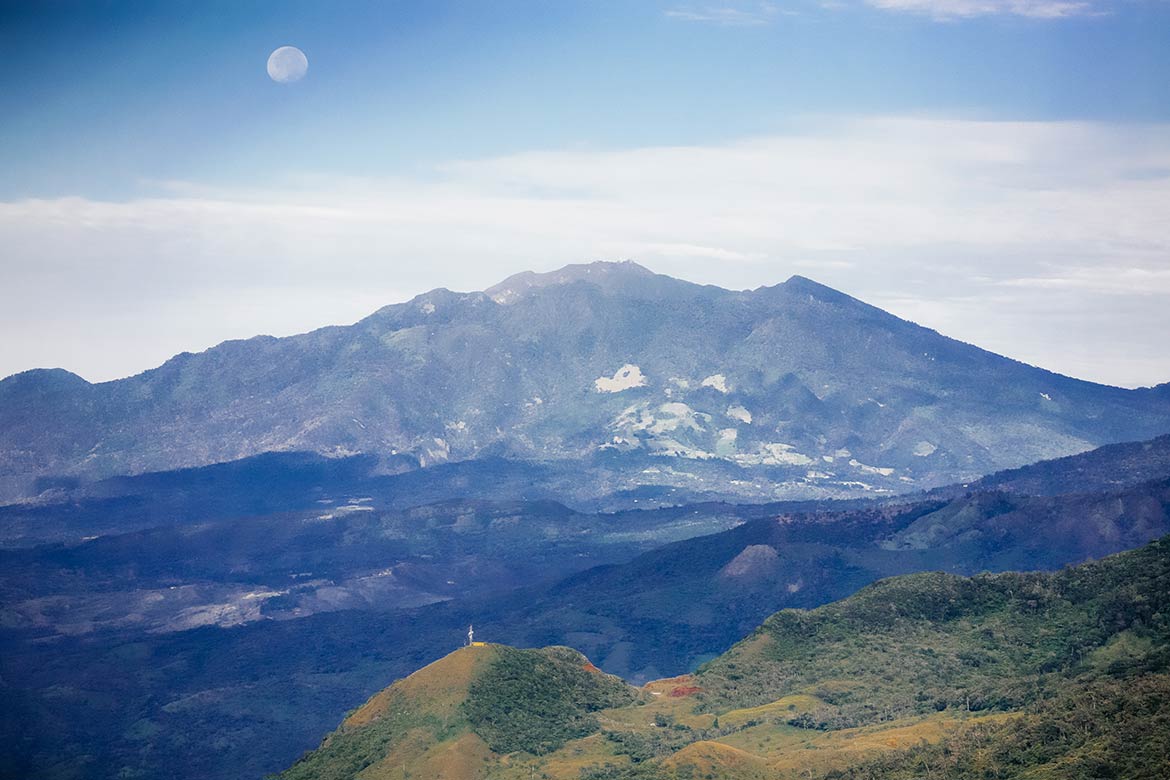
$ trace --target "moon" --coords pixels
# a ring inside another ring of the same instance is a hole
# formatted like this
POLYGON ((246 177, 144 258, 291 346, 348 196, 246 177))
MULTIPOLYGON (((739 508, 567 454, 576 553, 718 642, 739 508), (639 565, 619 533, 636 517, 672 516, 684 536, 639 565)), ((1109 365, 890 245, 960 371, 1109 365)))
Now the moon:
POLYGON ((272 80, 279 83, 290 83, 298 81, 305 76, 308 68, 308 61, 304 53, 299 49, 293 46, 282 46, 272 52, 267 61, 267 72, 272 80))

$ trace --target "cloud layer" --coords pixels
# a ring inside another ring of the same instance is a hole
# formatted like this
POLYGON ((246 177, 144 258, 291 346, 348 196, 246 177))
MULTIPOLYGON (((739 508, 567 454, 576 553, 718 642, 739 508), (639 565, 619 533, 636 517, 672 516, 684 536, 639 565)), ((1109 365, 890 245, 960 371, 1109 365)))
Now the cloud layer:
POLYGON ((0 245, 6 246, 0 326, 9 335, 0 346, 0 375, 39 365, 62 365, 95 380, 140 371, 175 352, 260 332, 289 333, 332 322, 351 322, 378 306, 436 286, 479 290, 520 269, 543 270, 582 260, 633 258, 665 273, 736 288, 775 283, 801 273, 978 345, 1076 376, 1132 386, 1170 380, 1164 341, 1170 321, 1170 127, 1064 123, 1012 123, 881 117, 851 121, 815 121, 786 134, 708 146, 534 152, 484 160, 456 161, 414 180, 300 180, 276 191, 213 190, 182 183, 155 197, 115 203, 71 198, 0 203, 0 245))
POLYGON ((722 5, 682 6, 665 11, 666 16, 681 21, 707 23, 723 26, 757 26, 769 24, 779 15, 779 8, 771 1, 738 5, 727 4, 722 5))
POLYGON ((1102 13, 1093 3, 1080 0, 866 0, 867 4, 878 9, 920 14, 943 20, 998 15, 1018 16, 1039 19, 1057 19, 1077 16, 1096 15, 1102 13))
MULTIPOLYGON (((1072 17, 1105 15, 1106 10, 1091 0, 858 0, 865 5, 879 10, 920 15, 943 21, 989 16, 1012 16, 1036 19, 1060 19, 1072 17)), ((782 16, 797 13, 806 13, 816 10, 842 10, 850 7, 848 0, 815 0, 811 2, 783 8, 771 2, 728 3, 716 5, 687 5, 671 8, 665 12, 667 17, 682 21, 706 23, 722 26, 758 26, 770 24, 782 16)))

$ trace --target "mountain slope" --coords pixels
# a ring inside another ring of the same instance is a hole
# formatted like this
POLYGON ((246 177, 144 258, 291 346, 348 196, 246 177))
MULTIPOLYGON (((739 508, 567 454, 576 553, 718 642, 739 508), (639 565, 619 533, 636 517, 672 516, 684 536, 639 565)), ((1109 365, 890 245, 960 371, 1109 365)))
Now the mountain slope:
POLYGON ((376 696, 282 778, 406 778, 425 766, 447 778, 638 778, 718 777, 733 780, 755 778, 916 776, 933 762, 950 764, 946 777, 977 777, 993 761, 1002 778, 1163 777, 1170 766, 1170 567, 1170 541, 1163 539, 1144 548, 1056 573, 981 575, 970 579, 935 573, 904 576, 877 583, 842 601, 807 612, 786 610, 772 616, 749 637, 690 676, 651 683, 638 691, 598 678, 584 659, 562 647, 531 652, 505 648, 465 648, 376 696), (458 685, 428 686, 436 676, 458 685))
POLYGON ((1074 380, 1012 361, 939 335, 799 276, 774 287, 738 292, 690 284, 627 263, 572 266, 549 275, 522 274, 483 294, 434 291, 379 311, 352 326, 327 328, 298 336, 229 342, 199 354, 184 354, 133 378, 93 385, 63 371, 31 371, 0 381, 0 495, 34 494, 38 478, 63 475, 91 478, 225 461, 270 450, 304 449, 330 455, 369 453, 383 457, 386 471, 491 455, 538 460, 602 459, 620 490, 647 484, 711 483, 727 494, 754 498, 857 494, 935 486, 1111 442, 1149 438, 1170 430, 1170 398, 1156 390, 1130 391, 1074 380))

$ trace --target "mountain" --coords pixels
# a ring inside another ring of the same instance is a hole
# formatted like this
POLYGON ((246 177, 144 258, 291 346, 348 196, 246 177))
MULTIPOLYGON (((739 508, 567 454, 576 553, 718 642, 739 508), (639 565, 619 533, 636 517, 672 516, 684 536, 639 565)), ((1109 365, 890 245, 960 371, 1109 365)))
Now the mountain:
POLYGON ((746 639, 692 674, 632 688, 600 673, 582 656, 567 648, 521 650, 495 645, 462 648, 378 694, 349 716, 321 745, 280 776, 285 780, 434 777, 453 779, 534 777, 603 780, 897 777, 1072 779, 1104 777, 1161 778, 1170 768, 1170 539, 1058 573, 981 575, 970 579, 933 572, 882 580, 841 601, 811 611, 785 610, 772 615, 746 639))
POLYGON ((1106 491, 1142 483, 1170 474, 1170 434, 1147 441, 1128 442, 1104 446, 1088 452, 1062 458, 1042 461, 1015 469, 1000 471, 966 484, 950 486, 931 491, 931 495, 954 495, 964 492, 995 490, 1037 496, 1106 491))
POLYGON ((0 381, 0 494, 12 499, 103 477, 204 465, 271 451, 304 450, 330 456, 377 455, 382 473, 487 457, 560 464, 564 473, 578 472, 574 500, 652 488, 754 500, 885 494, 966 481, 987 473, 1120 441, 1146 439, 1170 431, 1170 397, 1161 389, 1127 390, 1070 379, 954 341, 802 277, 752 291, 731 291, 660 276, 632 263, 595 263, 544 274, 520 274, 485 292, 456 293, 440 289, 382 309, 352 326, 326 328, 299 336, 227 342, 200 354, 183 353, 155 369, 126 379, 93 385, 63 370, 29 371, 0 381))

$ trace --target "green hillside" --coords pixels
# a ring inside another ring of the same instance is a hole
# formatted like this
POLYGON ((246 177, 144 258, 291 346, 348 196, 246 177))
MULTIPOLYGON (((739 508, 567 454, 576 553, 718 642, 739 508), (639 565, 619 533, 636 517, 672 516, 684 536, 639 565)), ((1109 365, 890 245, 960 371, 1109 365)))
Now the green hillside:
POLYGON ((842 601, 809 611, 786 610, 773 615, 749 637, 690 676, 654 682, 638 690, 597 672, 582 656, 565 648, 521 650, 498 646, 464 648, 392 686, 354 713, 323 745, 285 773, 283 778, 530 778, 602 780, 808 778, 1028 778, 1032 780, 1120 777, 1152 780, 1170 776, 1170 537, 1134 551, 1054 573, 984 575, 968 578, 932 573, 885 579, 842 601))
POLYGON ((597 710, 626 706, 637 700, 637 691, 614 677, 600 672, 580 653, 560 646, 528 651, 500 645, 478 645, 462 648, 383 691, 352 713, 318 750, 305 757, 282 776, 291 780, 329 780, 356 777, 397 777, 480 776, 462 771, 468 761, 487 764, 493 757, 521 751, 537 754, 552 753, 569 741, 598 732, 597 710))

